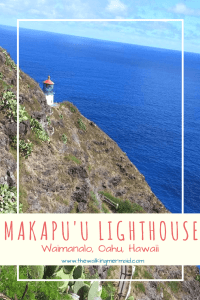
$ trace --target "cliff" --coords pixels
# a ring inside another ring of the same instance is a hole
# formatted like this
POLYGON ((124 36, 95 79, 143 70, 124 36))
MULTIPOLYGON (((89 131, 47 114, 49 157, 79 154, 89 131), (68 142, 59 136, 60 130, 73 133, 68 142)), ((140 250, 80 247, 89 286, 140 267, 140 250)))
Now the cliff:
MULTIPOLYGON (((114 141, 107 136, 97 125, 83 116, 74 105, 68 102, 63 102, 51 108, 47 105, 45 96, 37 83, 20 70, 20 78, 19 82, 20 122, 19 126, 20 136, 20 201, 23 205, 23 212, 63 213, 76 212, 112 212, 116 209, 104 201, 104 195, 116 202, 122 202, 126 200, 127 207, 131 206, 131 212, 145 212, 152 213, 167 212, 164 206, 156 197, 151 190, 144 177, 131 162, 114 141)), ((9 156, 0 180, 2 184, 7 182, 9 186, 15 185, 14 172, 17 170, 12 148, 16 146, 16 119, 13 113, 8 116, 5 99, 1 109, 1 122, 2 140, 6 140, 2 145, 5 155, 9 156)), ((1 95, 10 92, 14 93, 9 97, 16 102, 16 69, 9 64, 9 56, 1 50, 0 55, 1 77, 1 95)), ((119 211, 124 211, 124 203, 119 211)), ((9 107, 10 112, 15 109, 9 107)))
MULTIPOLYGON (((19 183, 21 208, 24 213, 128 213, 170 213, 153 193, 142 175, 115 142, 110 138, 93 122, 84 117, 72 103, 63 102, 53 107, 48 107, 44 94, 37 83, 20 69, 19 87, 20 117, 19 129, 20 137, 19 183)), ((16 158, 16 65, 4 49, 0 47, 0 157, 1 161, 0 170, 0 206, 1 212, 16 212, 16 158)), ((195 267, 186 267, 185 281, 171 286, 167 283, 145 282, 140 285, 136 282, 131 284, 131 294, 137 299, 200 299, 200 285, 196 278, 199 270, 195 267)), ((154 278, 163 278, 180 278, 180 267, 161 267, 152 270, 151 275, 154 278)), ((144 278, 145 274, 140 267, 136 278, 144 278)), ((151 270, 146 267, 146 272, 151 270)))

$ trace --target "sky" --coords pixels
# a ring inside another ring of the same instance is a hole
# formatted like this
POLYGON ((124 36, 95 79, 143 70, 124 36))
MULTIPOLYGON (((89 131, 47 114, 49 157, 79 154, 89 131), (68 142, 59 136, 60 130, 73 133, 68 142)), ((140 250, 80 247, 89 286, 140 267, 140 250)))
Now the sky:
POLYGON ((37 0, 33 1, 27 0, 0 0, 0 25, 16 26, 18 19, 81 19, 81 22, 77 22, 29 21, 20 21, 20 27, 26 28, 74 35, 113 41, 148 46, 177 50, 181 51, 182 37, 181 31, 182 27, 181 21, 162 22, 160 21, 115 21, 126 19, 184 19, 184 47, 185 51, 190 52, 200 53, 200 0, 185 0, 181 1, 177 0, 101 0, 96 1, 92 0, 37 0), (112 19, 115 20, 111 22, 105 21, 97 22, 91 21, 87 22, 83 19, 112 19))

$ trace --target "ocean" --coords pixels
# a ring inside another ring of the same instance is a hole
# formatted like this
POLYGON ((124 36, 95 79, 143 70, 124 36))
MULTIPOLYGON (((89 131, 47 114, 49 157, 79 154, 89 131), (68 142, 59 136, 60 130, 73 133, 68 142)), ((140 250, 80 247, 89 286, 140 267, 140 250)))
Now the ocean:
MULTIPOLYGON (((20 68, 32 77, 42 86, 42 82, 50 75, 52 80, 55 84, 55 101, 60 102, 67 100, 75 104, 85 117, 93 121, 115 141, 144 176, 154 193, 169 210, 174 213, 181 213, 181 163, 181 133, 182 129, 181 92, 181 52, 169 50, 101 40, 25 29, 20 29, 19 49, 20 68)), ((200 73, 200 54, 185 52, 185 96, 184 135, 185 145, 184 149, 185 159, 185 192, 184 205, 186 213, 200 213, 200 132, 199 128, 200 122, 200 95, 199 91, 200 73)), ((16 62, 16 29, 12 27, 0 26, 0 45, 8 51, 16 62)))

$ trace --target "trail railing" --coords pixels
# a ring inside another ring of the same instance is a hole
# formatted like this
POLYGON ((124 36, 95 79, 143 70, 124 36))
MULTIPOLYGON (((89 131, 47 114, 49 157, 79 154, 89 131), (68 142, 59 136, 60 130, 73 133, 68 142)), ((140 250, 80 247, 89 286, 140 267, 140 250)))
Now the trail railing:
POLYGON ((114 202, 108 198, 106 196, 102 195, 104 201, 111 205, 112 206, 116 208, 117 211, 119 205, 120 204, 118 204, 114 202))

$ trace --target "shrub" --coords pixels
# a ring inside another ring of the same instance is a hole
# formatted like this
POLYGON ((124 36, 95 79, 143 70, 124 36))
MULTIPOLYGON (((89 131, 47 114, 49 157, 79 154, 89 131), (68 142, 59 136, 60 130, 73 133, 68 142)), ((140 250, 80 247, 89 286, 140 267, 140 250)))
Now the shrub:
POLYGON ((31 128, 35 133, 37 137, 43 141, 50 141, 50 139, 47 133, 43 128, 41 124, 36 119, 32 118, 31 118, 30 122, 31 126, 31 128))
POLYGON ((34 279, 42 279, 44 275, 44 265, 41 265, 37 266, 28 266, 28 272, 29 278, 34 279))
POLYGON ((105 300, 109 297, 109 293, 108 292, 103 285, 102 290, 101 298, 104 300, 105 300))
POLYGON ((141 206, 135 203, 131 203, 130 201, 126 200, 125 201, 121 201, 119 204, 118 211, 118 213, 136 213, 143 212, 143 210, 141 206))
POLYGON ((67 137, 64 133, 62 136, 62 140, 64 144, 65 143, 66 145, 67 141, 67 137))
POLYGON ((29 157, 32 151, 33 145, 31 142, 26 143, 24 140, 19 140, 19 149, 21 153, 23 153, 26 159, 28 158, 28 155, 29 157))
POLYGON ((195 279, 199 281, 200 283, 200 274, 198 274, 195 279))
POLYGON ((79 126, 82 130, 86 131, 86 126, 83 122, 81 118, 79 118, 78 121, 79 126))
POLYGON ((5 64, 8 66, 10 66, 14 69, 17 70, 17 67, 15 63, 8 54, 5 50, 1 51, 5 54, 6 60, 5 64))
MULTIPOLYGON (((2 101, 0 101, 0 104, 1 108, 7 116, 9 118, 13 118, 16 122, 17 120, 17 102, 16 97, 13 93, 9 91, 5 91, 2 97, 2 101)), ((41 124, 35 119, 30 117, 23 106, 19 105, 19 122, 25 121, 29 119, 30 121, 31 128, 35 133, 37 137, 43 141, 50 141, 50 139, 47 133, 43 128, 41 124)), ((49 116, 48 122, 49 123, 50 122, 50 118, 49 116)))
MULTIPOLYGON (((16 266, 1 266, 0 271, 0 292, 6 294, 7 297, 14 299, 16 293, 17 299, 21 299, 27 287, 27 291, 24 299, 35 300, 35 299, 50 300, 72 299, 70 295, 65 294, 59 292, 58 287, 60 284, 59 282, 51 281, 39 281, 37 282, 17 281, 17 275, 16 266)), ((21 279, 28 279, 27 272, 27 268, 23 268, 25 269, 21 269, 21 279)))
POLYGON ((119 205, 118 206, 117 212, 120 213, 133 213, 144 212, 143 208, 139 205, 135 203, 132 203, 128 200, 123 201, 122 199, 118 198, 117 198, 113 196, 109 193, 108 192, 100 191, 99 194, 101 194, 108 198, 109 199, 113 202, 119 205))
MULTIPOLYGON (((0 105, 2 109, 8 118, 13 118, 16 122, 17 120, 17 100, 15 94, 12 93, 14 92, 6 91, 5 91, 2 96, 2 101, 0 101, 0 105)), ((20 105, 19 106, 19 122, 25 121, 28 120, 29 116, 24 107, 20 105)))
POLYGON ((70 106, 70 111, 74 113, 76 112, 76 109, 72 106, 70 106))
POLYGON ((105 282, 102 287, 102 290, 101 297, 103 300, 108 298, 110 296, 114 296, 116 292, 116 288, 114 286, 112 282, 105 282))
MULTIPOLYGON (((25 140, 19 140, 19 152, 23 155, 24 155, 27 160, 28 156, 30 156, 31 153, 33 148, 33 144, 31 142, 27 142, 26 144, 25 140)), ((16 149, 17 149, 17 138, 16 136, 12 138, 11 146, 16 149)))
MULTIPOLYGON (((0 185, 0 213, 17 213, 17 191, 16 187, 10 187, 6 184, 2 185, 0 185)), ((19 211, 21 214, 22 210, 22 204, 20 204, 19 207, 19 211)))

